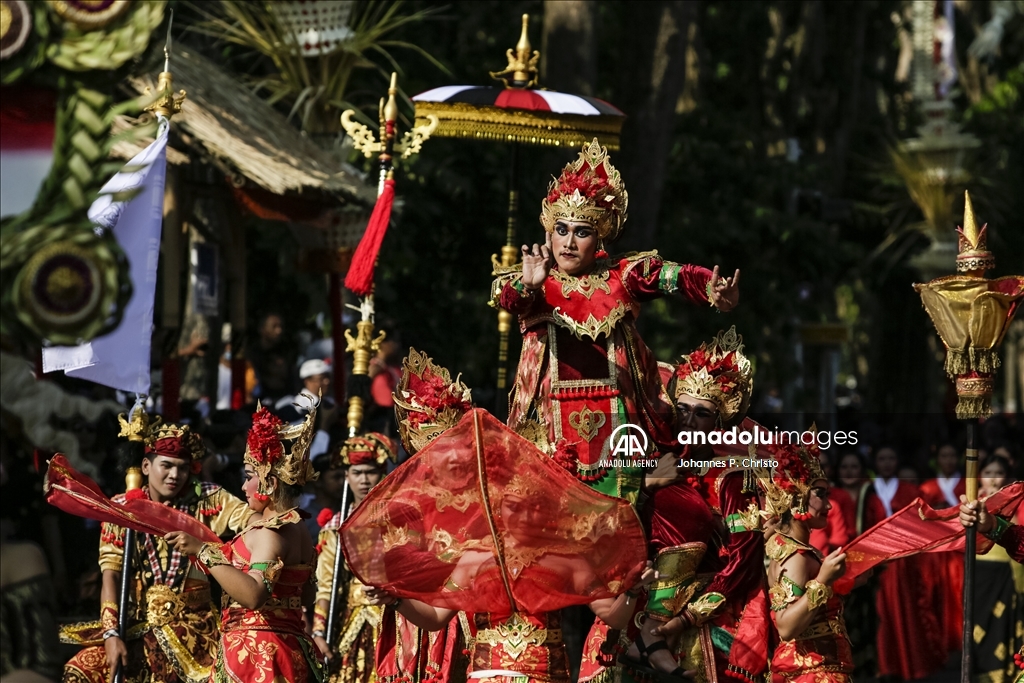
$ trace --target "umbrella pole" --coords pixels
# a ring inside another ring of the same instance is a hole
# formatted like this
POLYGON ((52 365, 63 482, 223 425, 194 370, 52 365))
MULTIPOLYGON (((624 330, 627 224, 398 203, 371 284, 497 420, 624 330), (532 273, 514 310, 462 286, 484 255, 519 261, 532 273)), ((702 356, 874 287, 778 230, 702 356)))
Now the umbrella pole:
MULTIPOLYGON (((962 598, 963 616, 962 653, 960 681, 964 683, 970 683, 971 679, 973 659, 974 573, 976 561, 976 546, 977 526, 972 526, 965 529, 964 581, 962 598)), ((977 418, 971 418, 966 421, 967 434, 966 455, 966 478, 965 483, 967 500, 972 501, 977 500, 978 478, 978 454, 976 441, 978 422, 977 418)))
MULTIPOLYGON (((499 343, 495 406, 495 417, 504 422, 508 416, 508 355, 509 337, 512 325, 513 315, 507 311, 499 308, 498 319, 499 343)), ((511 145, 509 195, 507 215, 507 223, 506 242, 502 249, 501 266, 508 267, 515 265, 517 258, 517 219, 519 198, 518 179, 519 171, 518 167, 519 145, 513 141, 511 145)))

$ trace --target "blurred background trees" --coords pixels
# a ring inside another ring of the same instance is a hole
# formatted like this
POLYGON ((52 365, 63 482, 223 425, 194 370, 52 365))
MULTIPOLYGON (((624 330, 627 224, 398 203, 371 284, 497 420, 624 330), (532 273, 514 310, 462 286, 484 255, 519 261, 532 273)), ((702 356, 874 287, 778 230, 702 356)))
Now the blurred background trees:
MULTIPOLYGON (((400 87, 407 96, 448 83, 487 84, 518 37, 520 14, 530 14, 532 43, 541 49, 541 87, 604 98, 627 113, 621 151, 612 156, 630 190, 630 220, 618 250, 658 249, 669 260, 742 270, 742 307, 726 317, 666 299, 644 307, 639 329, 661 359, 672 360, 724 326, 736 324, 756 362, 759 409, 821 414, 821 381, 835 372, 841 400, 867 411, 924 412, 942 408, 946 390, 937 340, 910 284, 926 277, 910 264, 930 243, 921 210, 912 200, 892 158, 901 141, 914 135, 921 121, 906 75, 907 4, 896 0, 715 2, 541 0, 464 2, 355 3, 351 14, 385 24, 347 57, 344 87, 339 89, 331 61, 318 76, 283 84, 273 50, 230 38, 242 15, 263 3, 239 3, 233 10, 203 2, 183 40, 230 66, 320 142, 362 165, 329 124, 351 102, 374 120, 377 100, 386 88, 385 72, 400 66, 400 87), (850 331, 846 342, 829 347, 818 344, 839 324, 850 331)), ((500 145, 435 138, 399 172, 398 193, 404 205, 384 243, 378 272, 377 319, 402 331, 403 343, 423 349, 464 377, 483 406, 492 403, 497 337, 494 312, 486 306, 491 258, 504 241, 509 151, 500 145)), ((1019 270, 1024 260, 1024 101, 1024 17, 1011 2, 997 50, 979 58, 967 50, 992 17, 994 2, 955 3, 956 57, 960 78, 951 95, 962 125, 982 143, 965 163, 979 219, 990 224, 990 246, 998 259, 997 276, 1019 270)), ((276 298, 296 328, 327 306, 294 269, 294 253, 280 245, 285 229, 252 219, 259 253, 249 255, 255 301, 270 305, 276 298)), ((536 217, 547 183, 575 151, 524 148, 520 160, 520 237, 524 242, 543 239, 536 217)), ((952 208, 949 234, 962 219, 962 195, 952 208)), ((407 129, 413 108, 404 102, 407 129)))

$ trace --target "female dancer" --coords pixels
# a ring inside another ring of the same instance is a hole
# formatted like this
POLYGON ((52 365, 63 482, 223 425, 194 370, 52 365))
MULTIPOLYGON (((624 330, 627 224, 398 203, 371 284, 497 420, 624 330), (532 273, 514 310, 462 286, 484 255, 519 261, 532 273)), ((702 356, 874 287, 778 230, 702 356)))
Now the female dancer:
POLYGON ((831 586, 845 571, 846 556, 839 547, 825 558, 808 543, 811 529, 825 527, 830 506, 828 499, 828 482, 821 469, 817 454, 804 447, 785 446, 776 449, 780 466, 773 470, 771 479, 759 480, 765 491, 767 513, 771 521, 778 521, 777 531, 766 540, 766 555, 770 560, 768 575, 772 617, 781 639, 771 659, 772 683, 847 683, 853 670, 853 657, 842 614, 842 599, 834 594, 831 586))
POLYGON ((314 587, 309 578, 314 571, 315 550, 295 502, 306 482, 316 476, 309 459, 316 409, 312 408, 302 423, 291 428, 262 407, 255 412, 245 454, 245 482, 242 487, 249 505, 255 512, 246 528, 231 542, 223 545, 202 542, 184 532, 173 532, 165 538, 180 551, 196 557, 200 565, 208 570, 225 591, 220 652, 211 674, 210 683, 239 683, 257 681, 280 683, 323 682, 323 672, 313 643, 306 634, 302 605, 313 605, 314 587), (282 441, 292 440, 291 450, 286 450, 282 441))

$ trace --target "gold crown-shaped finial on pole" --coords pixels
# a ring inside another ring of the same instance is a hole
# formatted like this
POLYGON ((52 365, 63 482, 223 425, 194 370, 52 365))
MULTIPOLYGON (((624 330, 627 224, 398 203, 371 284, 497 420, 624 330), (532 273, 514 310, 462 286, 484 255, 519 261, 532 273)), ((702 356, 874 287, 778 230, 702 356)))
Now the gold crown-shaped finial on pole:
POLYGON ((511 47, 506 53, 508 64, 504 70, 497 72, 490 72, 491 77, 503 81, 507 88, 528 88, 535 87, 538 83, 539 62, 540 52, 532 49, 528 34, 529 14, 522 14, 522 32, 514 51, 511 47))
POLYGON ((148 105, 144 109, 169 119, 175 114, 180 113, 186 94, 186 90, 181 90, 177 93, 173 93, 173 76, 170 70, 170 59, 172 43, 173 8, 170 13, 164 50, 165 62, 163 71, 159 75, 155 94, 148 86, 144 91, 147 96, 156 96, 155 100, 148 105))
POLYGON ((152 430, 162 419, 158 416, 150 419, 149 415, 142 408, 134 410, 129 419, 123 412, 117 417, 120 425, 119 438, 126 438, 130 441, 135 442, 144 442, 150 437, 152 430))
MULTIPOLYGON (((368 158, 386 151, 388 134, 393 138, 396 133, 394 129, 399 114, 396 100, 397 88, 397 73, 392 73, 386 102, 382 97, 379 111, 381 131, 380 140, 375 139, 372 131, 366 126, 354 120, 355 110, 345 110, 341 116, 341 124, 347 134, 353 141, 353 146, 368 158), (389 134, 386 128, 389 122, 393 127, 389 134)), ((423 144, 438 127, 439 121, 436 115, 430 114, 426 125, 417 126, 406 132, 399 141, 393 143, 391 151, 395 153, 401 153, 401 158, 405 159, 420 152, 423 144)))
POLYGON ((957 230, 959 237, 958 241, 959 253, 957 257, 957 272, 978 277, 983 276, 984 272, 995 267, 995 257, 987 248, 987 223, 979 229, 969 192, 965 190, 965 209, 963 226, 957 230))

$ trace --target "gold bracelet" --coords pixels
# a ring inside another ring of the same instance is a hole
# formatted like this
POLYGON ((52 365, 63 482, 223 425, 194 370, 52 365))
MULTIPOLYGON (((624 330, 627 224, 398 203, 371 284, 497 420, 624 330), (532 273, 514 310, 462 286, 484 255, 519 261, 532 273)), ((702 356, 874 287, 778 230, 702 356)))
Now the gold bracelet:
POLYGON ((208 542, 203 544, 196 557, 199 562, 208 568, 223 565, 231 565, 231 563, 221 549, 218 544, 208 542))
POLYGON ((316 631, 326 632, 326 615, 323 615, 318 612, 314 614, 312 621, 312 629, 315 635, 316 631))
POLYGON ((833 594, 833 589, 815 579, 806 582, 804 589, 810 611, 826 604, 833 594))
POLYGON ((103 630, 117 630, 119 626, 119 608, 117 603, 110 601, 104 601, 101 606, 101 615, 100 619, 103 630))
POLYGON ((684 611, 689 615, 693 626, 697 626, 701 625, 713 617, 718 610, 726 603, 725 599, 723 595, 717 592, 709 592, 698 597, 689 604, 684 611))

